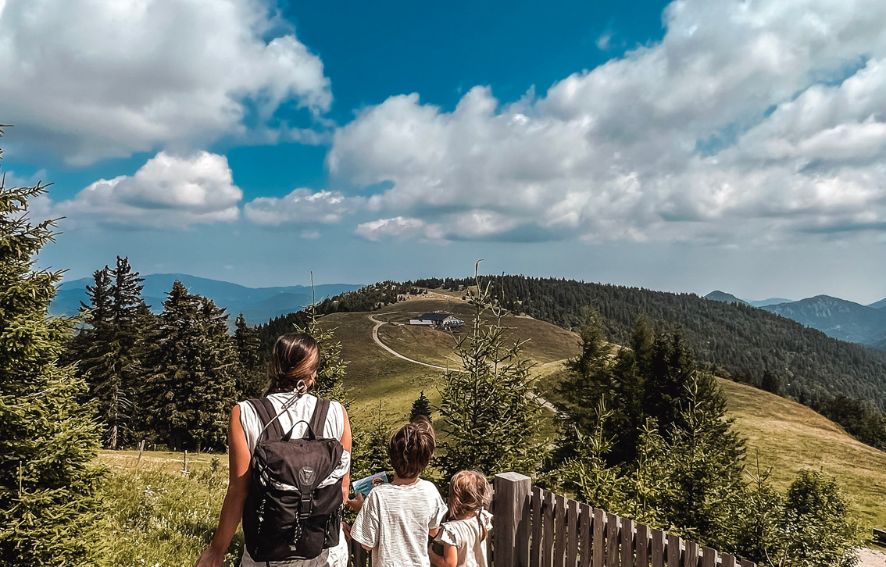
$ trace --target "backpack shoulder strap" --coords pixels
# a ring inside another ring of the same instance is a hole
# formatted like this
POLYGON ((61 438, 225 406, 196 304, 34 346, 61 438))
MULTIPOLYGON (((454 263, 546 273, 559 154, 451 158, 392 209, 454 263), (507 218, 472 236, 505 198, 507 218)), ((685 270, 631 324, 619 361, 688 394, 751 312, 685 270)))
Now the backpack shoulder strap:
POLYGON ((317 438, 323 438, 327 415, 331 404, 329 400, 318 398, 310 423, 311 429, 317 438))
POLYGON ((271 440, 280 440, 283 436, 282 428, 277 418, 277 413, 270 400, 266 397, 262 398, 248 400, 255 410, 260 419, 263 429, 267 431, 268 438, 271 440))

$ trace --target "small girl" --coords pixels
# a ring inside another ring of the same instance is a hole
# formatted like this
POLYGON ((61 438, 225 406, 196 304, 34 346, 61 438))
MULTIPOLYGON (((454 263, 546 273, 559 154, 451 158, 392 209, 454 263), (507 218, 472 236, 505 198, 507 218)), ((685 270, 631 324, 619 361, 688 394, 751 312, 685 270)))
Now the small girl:
POLYGON ((433 549, 429 550, 431 562, 436 567, 487 567, 487 552, 486 539, 491 528, 492 515, 486 510, 490 502, 490 491, 485 475, 476 471, 460 471, 453 476, 450 482, 449 497, 449 521, 443 523, 434 542, 442 545, 442 556, 433 549))

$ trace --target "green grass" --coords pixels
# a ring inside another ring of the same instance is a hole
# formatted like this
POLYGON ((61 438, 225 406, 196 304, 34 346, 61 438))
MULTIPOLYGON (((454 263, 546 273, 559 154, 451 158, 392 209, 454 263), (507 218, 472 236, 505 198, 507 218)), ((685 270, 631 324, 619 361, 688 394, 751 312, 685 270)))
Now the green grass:
POLYGON ((886 527, 886 453, 866 445, 849 436, 842 428, 807 407, 749 386, 721 379, 721 384, 726 394, 730 415, 735 418, 738 430, 748 439, 749 451, 748 466, 752 466, 757 454, 763 468, 770 468, 774 483, 784 489, 799 470, 806 469, 820 470, 837 478, 840 485, 851 498, 853 511, 869 535, 871 527, 886 527))
MULTIPOLYGON (((99 459, 111 469, 103 492, 102 541, 109 543, 105 559, 108 566, 191 567, 213 534, 227 485, 227 460, 225 455, 214 456, 204 455, 189 456, 188 474, 183 473, 183 454, 145 451, 140 461, 136 451, 103 451, 99 459)), ((238 535, 229 550, 226 564, 233 565, 242 552, 242 536, 238 535)))

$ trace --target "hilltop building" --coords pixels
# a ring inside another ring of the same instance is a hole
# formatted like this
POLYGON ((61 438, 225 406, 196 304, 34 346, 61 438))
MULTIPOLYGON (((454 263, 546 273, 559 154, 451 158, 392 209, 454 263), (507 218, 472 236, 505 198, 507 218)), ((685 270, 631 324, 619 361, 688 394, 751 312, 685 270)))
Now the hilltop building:
POLYGON ((455 317, 451 314, 443 312, 434 312, 430 313, 426 313, 417 318, 409 320, 409 325, 417 325, 432 326, 445 329, 449 329, 464 326, 464 321, 455 317))

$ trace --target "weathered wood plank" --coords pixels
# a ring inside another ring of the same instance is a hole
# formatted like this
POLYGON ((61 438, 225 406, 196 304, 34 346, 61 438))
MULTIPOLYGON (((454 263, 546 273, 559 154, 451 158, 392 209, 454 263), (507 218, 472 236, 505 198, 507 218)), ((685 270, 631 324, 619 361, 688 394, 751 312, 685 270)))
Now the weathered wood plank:
POLYGON ((636 528, 636 541, 635 545, 636 553, 634 565, 636 567, 649 567, 649 528, 642 524, 638 524, 636 528))
POLYGON ((624 567, 631 567, 633 564, 633 543, 634 529, 633 520, 625 518, 621 522, 621 565, 624 567))
POLYGON ((667 540, 667 563, 668 567, 680 567, 681 549, 681 539, 677 536, 668 533, 667 540))
POLYGON ((582 503, 579 507, 580 511, 580 536, 579 540, 580 554, 580 558, 579 567, 591 567, 592 563, 592 549, 593 509, 586 504, 582 503))
POLYGON ((552 567, 554 540, 554 523, 555 519, 554 512, 554 494, 550 492, 545 492, 545 496, 543 501, 544 531, 542 558, 542 567, 552 567))
POLYGON ((736 561, 734 556, 730 554, 723 554, 722 556, 721 567, 735 567, 736 561))
POLYGON ((599 509, 594 509, 593 542, 593 567, 605 567, 604 559, 605 557, 604 538, 605 521, 605 513, 599 509))
POLYGON ((495 567, 528 567, 528 548, 524 550, 524 545, 528 543, 524 534, 528 533, 524 524, 528 519, 525 513, 525 503, 531 492, 531 479, 527 476, 511 472, 496 474, 493 483, 494 494, 493 501, 496 521, 495 528, 492 532, 492 541, 495 567))
POLYGON ((755 563, 749 560, 743 559, 739 562, 742 567, 755 567, 755 563))
POLYGON ((708 547, 704 547, 703 550, 702 563, 702 567, 716 567, 717 563, 717 555, 716 551, 708 547))
POLYGON ((531 517, 532 527, 532 533, 530 545, 530 567, 541 567, 542 548, 542 514, 541 510, 542 506, 542 490, 538 487, 533 487, 532 492, 531 501, 532 519, 531 517))
POLYGON ((553 567, 565 567, 565 560, 567 535, 566 530, 566 500, 562 495, 557 495, 555 499, 555 533, 554 550, 553 567))
POLYGON ((652 544, 651 555, 652 561, 651 563, 652 567, 664 567, 664 551, 665 547, 664 538, 664 531, 655 528, 652 532, 652 544))
POLYGON ((614 514, 607 514, 606 557, 606 563, 607 567, 620 567, 619 544, 619 517, 614 514))
POLYGON ((579 522, 579 510, 578 503, 572 500, 568 500, 567 505, 567 528, 568 538, 566 556, 566 563, 567 567, 576 567, 578 558, 579 522))
POLYGON ((694 542, 688 540, 685 544, 685 552, 683 562, 683 567, 698 567, 698 545, 694 542))

